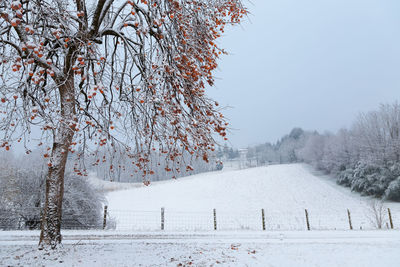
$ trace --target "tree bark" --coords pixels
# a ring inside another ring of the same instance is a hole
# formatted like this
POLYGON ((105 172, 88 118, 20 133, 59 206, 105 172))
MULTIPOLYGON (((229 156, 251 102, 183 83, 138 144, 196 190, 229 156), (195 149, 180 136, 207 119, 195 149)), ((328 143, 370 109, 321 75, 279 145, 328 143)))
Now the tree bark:
POLYGON ((74 124, 76 123, 75 115, 74 76, 70 75, 59 87, 61 121, 54 134, 52 150, 48 166, 48 173, 46 179, 46 188, 45 203, 42 211, 41 230, 39 245, 40 250, 46 247, 54 249, 60 244, 62 239, 61 234, 62 205, 64 189, 64 176, 69 148, 73 139, 75 128, 74 124))

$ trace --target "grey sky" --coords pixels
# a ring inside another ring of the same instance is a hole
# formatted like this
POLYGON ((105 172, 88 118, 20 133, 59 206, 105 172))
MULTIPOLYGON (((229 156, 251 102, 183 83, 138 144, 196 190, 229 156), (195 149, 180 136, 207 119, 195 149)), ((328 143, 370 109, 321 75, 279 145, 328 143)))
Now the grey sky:
POLYGON ((400 100, 400 1, 396 0, 255 0, 246 3, 251 13, 247 22, 228 31, 220 44, 232 54, 222 58, 217 76, 221 79, 216 82, 216 88, 209 89, 209 94, 222 104, 234 107, 225 112, 235 130, 230 136, 232 146, 239 147, 276 140, 296 126, 310 129, 335 131, 340 128, 349 126, 358 113, 375 109, 382 103, 400 100))

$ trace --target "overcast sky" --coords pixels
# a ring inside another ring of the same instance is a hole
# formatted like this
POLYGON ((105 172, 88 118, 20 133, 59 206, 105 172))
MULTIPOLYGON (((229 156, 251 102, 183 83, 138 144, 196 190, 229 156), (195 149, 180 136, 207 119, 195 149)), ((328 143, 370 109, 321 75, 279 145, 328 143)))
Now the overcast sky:
POLYGON ((216 87, 209 90, 209 95, 224 105, 233 107, 225 112, 234 130, 230 136, 230 142, 235 148, 267 142, 274 142, 295 127, 301 127, 308 130, 333 131, 349 126, 358 113, 376 109, 380 103, 389 103, 400 99, 400 0, 254 0, 250 3, 245 0, 251 14, 246 22, 228 31, 219 44, 232 54, 221 59, 216 87))

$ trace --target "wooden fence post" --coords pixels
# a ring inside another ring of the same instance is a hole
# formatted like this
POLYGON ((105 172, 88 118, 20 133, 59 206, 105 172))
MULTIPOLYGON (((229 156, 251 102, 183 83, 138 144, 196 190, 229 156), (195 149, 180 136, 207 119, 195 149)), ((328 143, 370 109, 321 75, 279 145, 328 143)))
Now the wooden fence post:
POLYGON ((103 231, 106 227, 107 219, 107 205, 105 205, 104 208, 103 224, 103 231))
POLYGON ((266 230, 265 219, 265 214, 264 209, 261 210, 262 214, 262 227, 264 231, 266 230))
POLYGON ((217 230, 217 219, 216 214, 216 210, 214 207, 213 211, 214 225, 214 230, 217 230))
POLYGON ((161 230, 164 230, 165 224, 165 210, 163 206, 161 209, 161 230))
POLYGON ((351 218, 351 214, 349 209, 347 209, 347 212, 349 224, 350 230, 353 230, 352 222, 351 218))
POLYGON ((307 230, 310 231, 310 227, 309 218, 308 210, 306 208, 305 210, 306 222, 307 226, 307 230))
POLYGON ((394 228, 392 217, 390 208, 388 208, 388 213, 390 225, 391 229, 395 229, 394 228))

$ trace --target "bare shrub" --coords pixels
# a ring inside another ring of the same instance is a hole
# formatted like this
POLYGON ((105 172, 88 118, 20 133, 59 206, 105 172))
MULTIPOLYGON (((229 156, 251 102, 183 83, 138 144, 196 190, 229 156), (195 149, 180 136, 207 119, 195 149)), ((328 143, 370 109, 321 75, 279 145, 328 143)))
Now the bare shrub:
POLYGON ((368 219, 374 227, 381 230, 387 220, 387 217, 385 212, 386 208, 383 202, 383 201, 374 199, 370 201, 368 209, 367 216, 368 219))

